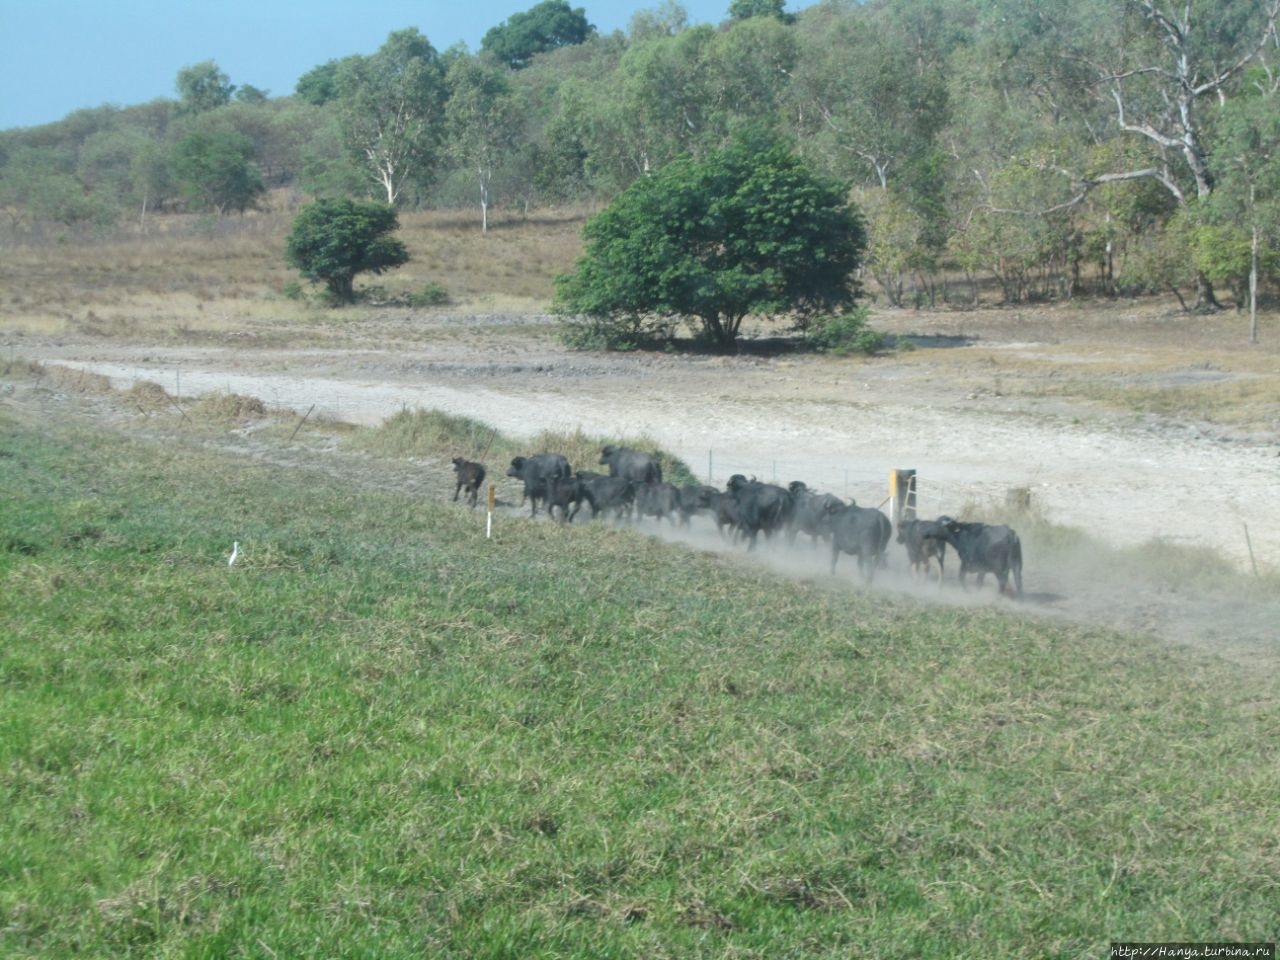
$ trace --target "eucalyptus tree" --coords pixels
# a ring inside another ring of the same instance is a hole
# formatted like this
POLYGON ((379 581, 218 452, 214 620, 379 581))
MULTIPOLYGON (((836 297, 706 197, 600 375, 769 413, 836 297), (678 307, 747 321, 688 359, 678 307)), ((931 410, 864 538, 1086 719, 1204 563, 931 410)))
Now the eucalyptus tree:
POLYGON ((180 98, 179 110, 184 113, 199 114, 224 106, 230 102, 236 86, 230 82, 228 75, 219 68, 213 59, 180 68, 176 77, 175 86, 180 98))
POLYGON ((165 199, 168 176, 167 160, 164 156, 164 145, 137 127, 123 126, 101 131, 84 140, 77 155, 76 176, 85 191, 94 195, 102 202, 137 211, 140 219, 144 219, 149 211, 165 199))
MULTIPOLYGON (((315 106, 322 106, 337 99, 340 95, 341 74, 346 61, 337 59, 332 59, 314 67, 299 78, 295 85, 295 96, 303 102, 315 106)), ((359 58, 349 57, 347 60, 359 58)))
POLYGON ((530 67, 509 74, 520 123, 519 142, 513 162, 521 169, 511 169, 516 190, 526 196, 536 193, 560 201, 612 196, 636 177, 634 137, 623 108, 617 67, 626 49, 625 39, 618 32, 605 37, 598 36, 581 45, 560 48, 537 58, 530 67))
POLYGON ((362 159, 350 151, 343 128, 342 118, 336 110, 298 102, 286 115, 299 112, 306 118, 299 121, 301 128, 297 147, 298 171, 295 182, 300 190, 313 196, 363 196, 369 192, 369 169, 362 159))
POLYGON ((258 105, 263 104, 269 99, 269 91, 261 89, 250 84, 242 84, 235 90, 234 97, 235 101, 239 103, 258 105))
POLYGON ((454 162, 473 177, 479 200, 482 232, 487 232, 491 186, 497 169, 513 151, 516 141, 519 117, 507 70, 487 63, 482 58, 460 57, 450 65, 447 76, 449 94, 446 111, 447 151, 454 162))
POLYGON ((266 191, 255 162, 252 140, 229 127, 220 124, 198 126, 172 146, 170 163, 179 191, 193 210, 211 210, 221 215, 230 211, 242 212, 255 206, 266 191))
POLYGON ((786 0, 731 0, 727 12, 731 19, 740 21, 758 18, 768 18, 781 22, 789 22, 793 19, 792 15, 786 13, 785 6, 786 0))
POLYGON ((872 21, 864 9, 831 4, 807 10, 796 26, 805 53, 796 65, 790 95, 798 133, 809 143, 810 152, 821 156, 832 171, 857 182, 873 182, 884 188, 903 174, 916 156, 932 148, 934 137, 946 119, 948 103, 944 77, 938 70, 924 67, 894 31, 872 21))
POLYGON ((903 25, 879 12, 849 4, 829 3, 807 9, 793 28, 803 53, 796 63, 786 95, 791 121, 806 154, 825 169, 862 187, 869 239, 867 265, 893 304, 901 303, 906 275, 913 274, 925 285, 946 237, 947 166, 939 161, 938 137, 950 114, 943 55, 923 56, 921 39, 912 40, 903 33, 903 25))
POLYGON ((1224 105, 1211 143, 1213 170, 1217 186, 1198 212, 1205 226, 1197 235, 1198 265, 1215 281, 1231 285, 1238 307, 1248 301, 1251 316, 1250 339, 1257 342, 1257 304, 1259 283, 1264 279, 1280 280, 1280 79, 1272 72, 1259 69, 1248 83, 1224 105))
POLYGON ((670 38, 656 38, 631 46, 622 57, 616 76, 617 89, 608 106, 622 127, 634 176, 643 175, 684 154, 696 155, 702 151, 711 118, 722 106, 712 92, 708 52, 716 39, 716 30, 705 24, 692 27, 670 38))
POLYGON ((726 140, 733 130, 745 124, 753 126, 782 124, 786 110, 788 93, 795 72, 804 55, 796 30, 782 19, 770 16, 755 16, 744 19, 718 31, 702 52, 705 65, 705 89, 715 108, 707 114, 704 141, 717 146, 726 140))
POLYGON ((1153 161, 1148 167, 1117 172, 1107 179, 1152 177, 1183 203, 1192 193, 1201 199, 1213 192, 1214 182, 1206 144, 1207 122, 1201 111, 1231 91, 1244 69, 1275 34, 1280 0, 1243 4, 1185 0, 1179 5, 1151 0, 1128 0, 1123 9, 1125 17, 1117 42, 1095 59, 1098 93, 1114 103, 1114 122, 1124 134, 1145 139, 1154 148, 1153 161), (1230 28, 1224 30, 1223 15, 1228 10, 1235 14, 1230 28))
POLYGON ((629 40, 634 43, 650 39, 669 37, 674 36, 687 28, 689 16, 687 8, 676 0, 665 0, 657 6, 642 9, 633 14, 628 26, 627 33, 629 40))
POLYGON ((446 96, 444 72, 438 53, 416 28, 392 32, 384 44, 371 56, 346 58, 338 69, 338 102, 344 139, 350 153, 385 197, 386 203, 395 205, 409 180, 426 183, 433 174, 441 143, 446 96))
MULTIPOLYGON (((1099 171, 1047 157, 1041 167, 1070 185, 1070 194, 1063 204, 1081 204, 1097 187, 1122 181, 1151 180, 1168 192, 1182 216, 1191 216, 1192 205, 1207 200, 1217 185, 1209 150, 1212 130, 1220 105, 1238 88, 1243 71, 1275 37, 1280 0, 1127 0, 1119 6, 1105 0, 1075 5, 1077 36, 1057 62, 1078 67, 1090 74, 1095 130, 1099 108, 1105 111, 1106 126, 1120 137, 1137 141, 1143 147, 1135 161, 1099 171)), ((1217 306, 1212 282, 1206 273, 1197 275, 1197 306, 1217 306)))
POLYGON ((42 223, 51 223, 66 227, 89 225, 107 226, 114 220, 119 208, 101 196, 87 192, 76 174, 74 152, 66 147, 19 145, 9 149, 5 164, 0 165, 0 207, 8 215, 12 229, 38 226, 42 223))

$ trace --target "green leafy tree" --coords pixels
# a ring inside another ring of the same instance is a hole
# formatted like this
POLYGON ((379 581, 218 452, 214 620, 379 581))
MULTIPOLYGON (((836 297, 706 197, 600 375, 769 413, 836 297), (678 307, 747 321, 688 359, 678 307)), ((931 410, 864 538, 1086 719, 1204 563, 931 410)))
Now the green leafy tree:
POLYGON ((1215 133, 1213 155, 1217 187, 1200 208, 1203 225, 1196 238, 1198 266, 1214 282, 1230 285, 1239 310, 1247 301, 1251 316, 1251 340, 1257 341, 1257 304, 1259 283, 1280 277, 1280 81, 1273 72, 1256 69, 1241 93, 1226 104, 1215 133))
POLYGON ((798 37, 795 30, 773 17, 755 17, 733 24, 731 28, 716 32, 705 52, 705 68, 710 95, 721 108, 709 116, 708 136, 717 138, 717 146, 726 140, 730 132, 743 125, 775 125, 780 123, 787 92, 801 56, 798 37))
POLYGON ((544 0, 525 12, 514 14, 509 19, 487 31, 481 42, 481 50, 514 69, 520 69, 529 65, 534 56, 565 46, 582 44, 595 32, 595 27, 588 22, 583 8, 572 9, 566 0, 544 0))
POLYGON ((487 232, 490 191, 496 171, 505 157, 513 152, 518 120, 507 70, 490 68, 477 58, 465 57, 453 61, 447 76, 450 94, 446 112, 449 153, 458 165, 469 172, 478 191, 483 232, 487 232))
POLYGON ((118 212, 118 206, 105 197, 87 192, 74 171, 70 151, 53 147, 36 147, 21 145, 10 151, 6 162, 0 169, 0 209, 4 209, 15 228, 27 221, 54 223, 67 227, 77 227, 83 225, 110 226, 118 212))
POLYGON ((123 206, 131 206, 135 201, 132 159, 153 142, 144 132, 135 128, 121 127, 99 131, 86 138, 78 152, 76 174, 86 192, 92 193, 123 206))
POLYGON ((171 167, 180 192, 193 209, 214 211, 221 215, 231 211, 241 212, 254 207, 266 191, 255 161, 252 141, 234 130, 212 127, 193 131, 175 144, 171 156, 171 167))
POLYGON ((801 325, 816 316, 853 307, 859 289, 853 277, 866 244, 862 218, 847 200, 844 184, 817 176, 784 145, 745 134, 701 160, 686 157, 638 180, 584 227, 585 251, 574 272, 557 278, 557 309, 568 316, 585 317, 586 335, 608 345, 623 345, 653 335, 669 337, 673 322, 690 322, 721 349, 733 349, 743 320, 747 315, 788 316, 801 325))
POLYGON ((511 194, 529 199, 537 197, 553 201, 581 200, 594 195, 613 196, 635 177, 629 172, 613 180, 614 168, 603 172, 603 163, 596 160, 595 147, 607 125, 601 119, 601 94, 609 90, 625 47, 621 35, 615 34, 589 44, 557 50, 537 59, 529 68, 508 73, 519 122, 516 149, 504 158, 504 171, 511 194))
POLYGON ((803 135, 808 153, 822 157, 831 170, 856 181, 874 182, 886 189, 892 184, 903 194, 905 176, 927 154, 948 116, 947 97, 943 74, 919 65, 919 55, 909 49, 902 34, 891 25, 869 21, 863 11, 836 7, 816 10, 798 26, 806 54, 798 59, 790 92, 797 118, 797 132, 803 135))
POLYGON ((708 51, 717 37, 713 28, 700 24, 673 37, 656 39, 633 46, 624 55, 608 89, 601 89, 595 105, 600 114, 613 121, 604 127, 617 132, 596 146, 619 152, 619 159, 631 166, 631 177, 644 174, 685 154, 699 155, 707 146, 718 105, 707 70, 708 51))
POLYGON ((318 65, 300 77, 295 86, 295 95, 305 103, 315 106, 322 106, 338 98, 340 91, 340 75, 346 61, 334 59, 318 65))
POLYGON ((266 102, 269 98, 269 91, 263 90, 250 84, 244 84, 235 90, 234 97, 237 102, 249 104, 261 104, 266 102))
POLYGON ((774 19, 784 23, 791 22, 794 18, 785 12, 785 0, 731 0, 728 10, 729 17, 735 20, 745 20, 753 18, 765 17, 774 19))
POLYGON ((411 28, 391 33, 382 47, 372 56, 349 58, 342 63, 338 78, 344 139, 352 156, 382 190, 388 204, 395 204, 406 185, 412 180, 425 183, 432 175, 440 146, 446 95, 443 68, 436 50, 418 30, 411 28))
MULTIPOLYGON (((1062 30, 1057 66, 1071 73, 1087 64, 1093 83, 1077 85, 1080 90, 1091 90, 1096 100, 1087 124, 1089 130, 1102 130, 1103 107, 1115 132, 1146 147, 1133 165, 1089 175, 1071 163, 1045 162, 1042 169, 1071 183, 1078 204, 1099 186, 1126 180, 1151 179, 1169 192, 1184 215, 1192 220, 1217 187, 1210 154, 1215 108, 1239 86, 1242 72, 1274 42, 1280 11, 1280 0, 1184 0, 1127 0, 1122 5, 1106 0, 1062 4, 1062 16, 1073 18, 1073 30, 1062 30)), ((1201 270, 1196 278, 1198 308, 1217 307, 1212 279, 1201 270)), ((1049 100, 1070 90, 1072 84, 1063 81, 1042 84, 1049 100)), ((1068 101, 1053 102, 1054 112, 1062 112, 1068 101)), ((1036 23, 1049 20, 1036 8, 1036 23)), ((1045 80, 1052 79, 1055 72, 1045 71, 1045 80)))
POLYGON ((181 68, 176 77, 176 88, 180 98, 180 108, 182 112, 193 114, 203 113, 228 104, 236 88, 225 73, 219 69, 215 61, 207 60, 181 68))
POLYGON ((627 33, 630 41, 634 43, 650 39, 667 38, 678 34, 688 26, 689 14, 684 5, 675 0, 664 0, 659 6, 638 10, 630 20, 627 33))
POLYGON ((866 266, 891 305, 898 307, 904 306, 905 284, 911 273, 927 263, 929 252, 922 242, 924 230, 921 218, 913 212, 900 196, 890 190, 875 188, 859 193, 859 206, 865 212, 868 235, 866 266))
POLYGON ((324 283, 335 301, 345 303, 354 300, 354 278, 361 273, 370 272, 377 275, 409 262, 409 253, 401 240, 389 235, 399 227, 396 210, 389 205, 338 198, 317 200, 304 207, 295 220, 286 242, 286 260, 308 280, 324 283))
POLYGON ((335 111, 302 105, 303 109, 314 112, 314 117, 306 124, 306 132, 298 140, 298 154, 299 170, 295 185, 311 196, 359 196, 367 192, 368 175, 367 168, 360 165, 347 148, 340 118, 335 111))

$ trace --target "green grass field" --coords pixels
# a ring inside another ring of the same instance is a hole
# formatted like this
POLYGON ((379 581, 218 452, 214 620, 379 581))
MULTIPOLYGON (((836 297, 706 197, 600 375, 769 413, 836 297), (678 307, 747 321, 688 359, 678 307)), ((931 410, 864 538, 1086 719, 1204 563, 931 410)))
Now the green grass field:
POLYGON ((275 467, 199 445, 131 439, 74 418, 38 424, 0 406, 0 954, 6 957, 733 958, 1105 957, 1109 940, 1280 940, 1280 832, 1277 679, 1134 637, 1050 625, 1011 608, 949 609, 859 589, 846 579, 784 580, 744 560, 664 544, 621 529, 503 518, 486 542, 483 514, 446 502, 351 488, 323 472, 275 467))

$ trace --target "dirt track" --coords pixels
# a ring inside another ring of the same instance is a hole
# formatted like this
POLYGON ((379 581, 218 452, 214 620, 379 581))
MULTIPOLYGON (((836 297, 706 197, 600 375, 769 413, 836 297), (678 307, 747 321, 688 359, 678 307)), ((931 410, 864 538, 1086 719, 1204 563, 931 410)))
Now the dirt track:
MULTIPOLYGON (((1280 421, 1235 434, 1188 417, 1173 419, 1122 413, 1035 387, 1105 353, 1111 362, 1132 345, 1074 338, 1060 328, 982 329, 976 321, 904 315, 895 322, 921 346, 892 358, 839 360, 756 351, 728 357, 651 354, 597 355, 566 351, 550 335, 542 318, 496 318, 434 315, 393 320, 335 348, 272 349, 217 346, 132 346, 103 341, 17 342, 8 348, 18 356, 106 373, 119 386, 147 379, 180 396, 222 391, 257 396, 266 403, 359 423, 374 424, 405 407, 437 408, 472 417, 520 437, 551 428, 651 438, 717 484, 736 471, 783 482, 801 478, 812 487, 876 505, 885 499, 890 468, 919 470, 922 514, 957 513, 970 503, 1000 502, 1011 487, 1028 487, 1036 510, 1054 523, 1082 528, 1103 542, 1122 547, 1154 540, 1214 547, 1247 574, 1255 563, 1266 573, 1280 568, 1280 421)), ((1064 584, 1029 561, 1028 589, 1052 608, 1090 607, 1085 594, 1097 590, 1102 623, 1157 632, 1211 647, 1224 639, 1255 646, 1274 634, 1275 610, 1224 611, 1183 598, 1128 597, 1114 584, 1089 584, 1086 561, 1071 584, 1064 584)), ((1155 377, 1174 385, 1250 376, 1195 361, 1191 360, 1109 374, 1120 377, 1155 377)))

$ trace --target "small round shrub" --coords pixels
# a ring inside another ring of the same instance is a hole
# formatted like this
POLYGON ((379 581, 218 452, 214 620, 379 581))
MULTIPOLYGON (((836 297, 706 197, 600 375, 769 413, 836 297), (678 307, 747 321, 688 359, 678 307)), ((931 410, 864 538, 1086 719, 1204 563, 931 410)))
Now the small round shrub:
POLYGON ((865 306, 849 312, 816 320, 811 327, 810 340, 817 351, 843 356, 859 353, 871 355, 883 349, 885 341, 883 335, 867 326, 868 314, 865 306))
POLYGON ((410 305, 414 307, 428 307, 444 305, 449 303, 451 299, 449 294, 439 283, 429 282, 419 292, 409 295, 410 305))

